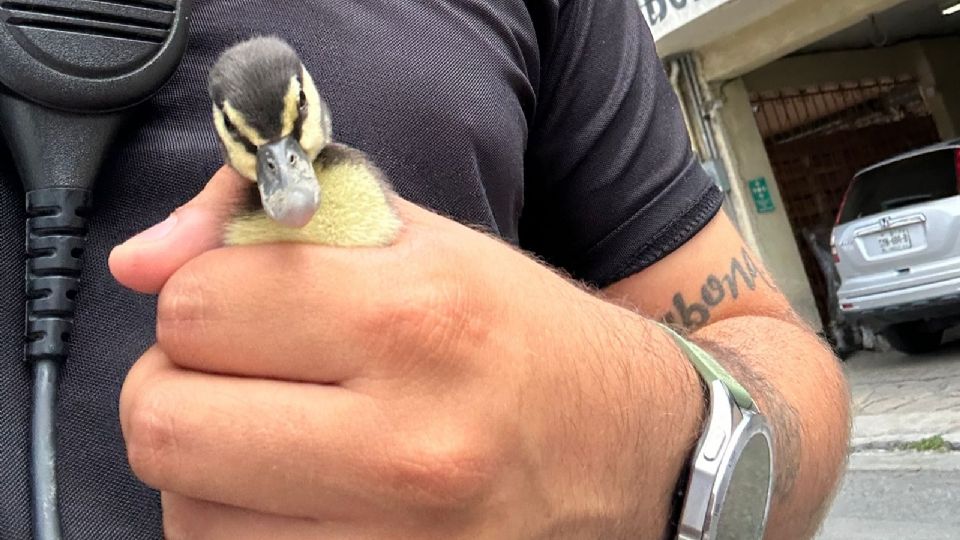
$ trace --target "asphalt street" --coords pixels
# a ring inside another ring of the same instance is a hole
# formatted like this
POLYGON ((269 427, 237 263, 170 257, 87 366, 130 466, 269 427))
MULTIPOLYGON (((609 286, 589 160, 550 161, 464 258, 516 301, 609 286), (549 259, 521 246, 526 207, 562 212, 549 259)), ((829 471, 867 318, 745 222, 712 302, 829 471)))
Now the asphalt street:
POLYGON ((919 540, 960 539, 960 454, 953 452, 946 454, 920 454, 910 452, 853 456, 842 486, 818 539, 829 540, 919 540))
POLYGON ((850 461, 843 483, 818 538, 826 540, 930 540, 941 539, 960 540, 960 450, 960 381, 960 340, 952 339, 937 352, 921 356, 908 356, 892 351, 859 353, 844 364, 852 393, 855 418, 850 461), (888 450, 896 446, 917 441, 937 434, 954 445, 955 451, 939 453, 888 450))

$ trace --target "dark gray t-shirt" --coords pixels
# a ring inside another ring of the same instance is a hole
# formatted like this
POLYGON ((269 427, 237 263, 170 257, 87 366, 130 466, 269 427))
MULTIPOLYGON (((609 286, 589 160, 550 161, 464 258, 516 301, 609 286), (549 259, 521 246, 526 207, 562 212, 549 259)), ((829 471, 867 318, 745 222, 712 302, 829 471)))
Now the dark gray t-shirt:
MULTIPOLYGON (((481 225, 593 285, 604 286, 650 265, 690 238, 718 211, 722 197, 693 158, 681 114, 635 0, 446 0, 302 0, 266 1, 196 0, 187 55, 172 81, 141 110, 137 123, 124 132, 95 189, 96 205, 70 358, 62 375, 60 402, 60 500, 66 539, 140 539, 161 537, 159 496, 131 476, 117 418, 118 391, 130 366, 154 340, 154 299, 124 290, 108 274, 106 259, 111 247, 161 219, 194 195, 221 164, 205 89, 206 72, 222 49, 254 34, 277 34, 295 45, 332 109, 336 137, 369 153, 388 175, 401 196, 464 222, 481 225)), ((30 383, 27 368, 21 364, 23 323, 23 197, 5 149, 0 149, 0 317, 0 434, 0 539, 29 538, 28 440, 30 383)))

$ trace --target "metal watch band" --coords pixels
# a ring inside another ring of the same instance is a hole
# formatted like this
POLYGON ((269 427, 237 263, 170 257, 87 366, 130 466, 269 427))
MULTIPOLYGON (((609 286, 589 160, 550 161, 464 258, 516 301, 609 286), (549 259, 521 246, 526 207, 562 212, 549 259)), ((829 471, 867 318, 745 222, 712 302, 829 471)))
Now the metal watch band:
POLYGON ((754 401, 747 390, 734 379, 732 375, 723 368, 712 356, 697 345, 683 337, 667 325, 657 322, 675 341, 690 360, 702 378, 708 386, 715 380, 720 380, 726 387, 738 405, 744 409, 751 410, 755 409, 754 401))

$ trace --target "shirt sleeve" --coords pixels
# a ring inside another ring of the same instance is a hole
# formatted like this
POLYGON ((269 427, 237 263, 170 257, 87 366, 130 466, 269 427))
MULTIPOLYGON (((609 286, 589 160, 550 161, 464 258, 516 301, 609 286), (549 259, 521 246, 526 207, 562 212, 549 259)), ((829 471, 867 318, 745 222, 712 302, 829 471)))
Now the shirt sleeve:
POLYGON ((541 36, 542 65, 535 115, 529 135, 525 166, 524 208, 520 223, 521 247, 536 253, 548 262, 597 287, 603 287, 646 268, 678 248, 700 230, 719 211, 723 196, 695 158, 677 99, 655 50, 654 42, 636 0, 568 0, 558 6, 552 33, 541 36))

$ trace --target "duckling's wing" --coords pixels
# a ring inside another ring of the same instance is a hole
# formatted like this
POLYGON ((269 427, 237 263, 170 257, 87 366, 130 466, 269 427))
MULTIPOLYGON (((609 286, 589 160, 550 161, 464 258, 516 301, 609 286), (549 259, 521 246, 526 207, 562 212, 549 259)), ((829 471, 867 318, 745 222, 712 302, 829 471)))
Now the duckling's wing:
POLYGON ((393 191, 384 174, 360 151, 345 145, 332 143, 326 146, 313 164, 321 190, 321 203, 314 218, 304 227, 297 229, 280 226, 267 217, 262 211, 252 211, 237 216, 226 227, 225 241, 228 245, 286 242, 301 242, 340 246, 383 246, 391 243, 400 231, 401 221, 392 203, 393 191))

